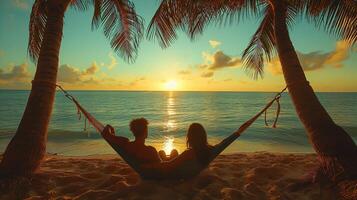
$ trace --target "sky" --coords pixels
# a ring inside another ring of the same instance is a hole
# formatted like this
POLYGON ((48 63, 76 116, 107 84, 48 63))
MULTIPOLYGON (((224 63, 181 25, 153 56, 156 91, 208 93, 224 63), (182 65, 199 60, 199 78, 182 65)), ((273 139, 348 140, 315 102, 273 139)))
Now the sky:
MULTIPOLYGON (((227 26, 209 25, 204 32, 193 41, 183 33, 179 31, 178 38, 170 47, 162 49, 157 41, 144 38, 140 45, 137 60, 133 63, 127 63, 112 50, 109 42, 100 28, 96 30, 91 30, 92 7, 85 11, 79 11, 69 8, 65 15, 65 21, 57 82, 67 89, 80 90, 146 90, 150 91, 165 90, 196 91, 280 91, 285 84, 278 58, 276 57, 270 62, 265 64, 264 78, 256 80, 252 79, 242 68, 241 55, 262 19, 252 18, 227 26)), ((341 41, 329 35, 303 20, 298 20, 290 30, 291 38, 307 77, 315 91, 328 92, 357 92, 357 46, 349 48, 345 41, 341 41)), ((30 60, 27 51, 29 17, 33 0, 8 0, 0 2, 0 89, 29 89, 37 65, 30 60)), ((144 18, 146 27, 159 4, 158 0, 134 0, 136 11, 144 18)))

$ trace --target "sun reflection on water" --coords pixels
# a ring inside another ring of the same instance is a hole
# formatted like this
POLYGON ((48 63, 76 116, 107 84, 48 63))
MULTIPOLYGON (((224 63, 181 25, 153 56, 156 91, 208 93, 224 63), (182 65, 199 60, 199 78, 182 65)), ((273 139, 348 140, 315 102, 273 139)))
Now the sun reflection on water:
POLYGON ((177 128, 177 123, 175 118, 176 112, 176 107, 174 94, 173 92, 169 92, 168 94, 167 101, 166 109, 167 113, 165 126, 164 133, 167 136, 164 136, 163 147, 164 152, 165 150, 166 155, 170 155, 171 152, 174 148, 174 136, 172 136, 172 132, 176 130, 177 128))
POLYGON ((167 101, 167 114, 166 131, 164 132, 170 132, 176 129, 177 128, 177 124, 175 119, 176 111, 176 107, 175 100, 173 92, 170 92, 167 101))
POLYGON ((173 145, 174 139, 174 137, 165 137, 164 143, 163 146, 163 150, 164 150, 166 155, 170 155, 171 152, 174 148, 174 143, 173 145))
POLYGON ((168 123, 167 121, 166 126, 168 130, 173 129, 176 127, 176 124, 174 120, 168 120, 168 123))

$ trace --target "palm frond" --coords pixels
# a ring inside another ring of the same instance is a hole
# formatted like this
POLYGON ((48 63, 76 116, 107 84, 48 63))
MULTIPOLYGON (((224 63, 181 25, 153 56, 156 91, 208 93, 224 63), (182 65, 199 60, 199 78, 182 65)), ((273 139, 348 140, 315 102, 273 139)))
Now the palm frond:
POLYGON ((39 56, 44 35, 46 26, 48 13, 46 5, 46 0, 36 0, 33 5, 30 17, 29 28, 29 33, 28 52, 29 54, 31 59, 36 63, 39 56))
POLYGON ((69 6, 76 9, 77 10, 78 10, 82 11, 87 10, 87 9, 91 2, 89 1, 91 0, 71 0, 69 6))
POLYGON ((100 24, 101 10, 102 0, 93 0, 94 11, 92 19, 92 29, 94 29, 98 28, 100 24))
POLYGON ((238 21, 243 16, 247 16, 251 13, 257 14, 260 1, 254 0, 194 0, 196 1, 188 0, 163 0, 152 19, 149 25, 147 35, 148 39, 153 39, 155 35, 161 46, 166 47, 170 45, 173 40, 177 38, 176 30, 180 28, 186 32, 191 39, 194 39, 197 35, 202 33, 205 27, 212 22, 220 25, 224 24, 225 25, 234 21, 238 21))
POLYGON ((203 0, 200 4, 196 3, 197 4, 192 4, 190 8, 191 12, 187 13, 187 17, 185 20, 186 23, 184 27, 185 32, 187 33, 192 40, 196 37, 195 36, 202 33, 206 25, 211 21, 213 16, 218 14, 217 13, 222 9, 222 6, 217 6, 210 2, 203 2, 203 0))
POLYGON ((187 22, 188 26, 187 32, 191 39, 194 39, 195 36, 202 33, 204 29, 208 24, 212 23, 219 26, 232 25, 233 23, 237 23, 244 19, 251 17, 255 17, 259 16, 261 10, 261 6, 264 5, 264 1, 254 0, 201 0, 199 5, 197 2, 195 7, 191 6, 192 10, 187 14, 189 18, 187 22))
POLYGON ((295 25, 296 18, 298 17, 302 18, 304 11, 304 5, 301 0, 289 0, 287 1, 286 18, 286 22, 288 26, 289 27, 293 27, 293 25, 295 25))
POLYGON ((190 7, 190 0, 162 0, 162 1, 159 7, 156 11, 154 15, 149 24, 147 32, 147 38, 152 40, 155 36, 158 39, 160 46, 164 48, 169 46, 173 40, 177 38, 176 30, 179 26, 183 28, 185 19, 187 14, 187 11, 190 7))
POLYGON ((92 24, 96 25, 98 23, 98 17, 100 14, 100 21, 103 26, 103 30, 106 37, 110 39, 112 48, 128 62, 132 62, 136 59, 137 55, 138 47, 143 35, 143 21, 141 17, 137 15, 134 5, 130 1, 126 0, 103 0, 95 2, 95 7, 96 7, 95 11, 94 20, 92 24))
POLYGON ((346 40, 350 44, 354 45, 357 41, 357 1, 353 0, 307 0, 305 7, 306 13, 308 20, 314 22, 317 27, 325 29, 328 33, 333 35, 341 39, 346 40))
POLYGON ((275 53, 275 45, 276 45, 274 29, 274 13, 273 9, 270 5, 266 5, 265 10, 265 14, 263 20, 251 39, 247 47, 244 51, 242 57, 244 67, 247 73, 255 79, 259 77, 263 77, 264 59, 270 61, 273 57, 275 53))
POLYGON ((215 19, 215 21, 220 25, 232 25, 233 23, 237 23, 247 18, 252 17, 256 17, 259 15, 261 6, 264 2, 263 1, 255 0, 231 0, 227 1, 224 1, 219 3, 224 5, 224 7, 221 13, 221 17, 219 14, 215 19))

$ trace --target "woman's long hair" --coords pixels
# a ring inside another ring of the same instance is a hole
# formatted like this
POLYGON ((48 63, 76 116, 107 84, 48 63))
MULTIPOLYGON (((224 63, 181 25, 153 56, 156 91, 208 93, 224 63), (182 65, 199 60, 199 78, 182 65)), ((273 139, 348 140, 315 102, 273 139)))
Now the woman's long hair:
POLYGON ((210 147, 211 147, 208 143, 207 138, 207 134, 204 128, 201 124, 197 123, 192 123, 189 127, 187 135, 186 142, 187 148, 192 148, 195 153, 197 158, 201 163, 205 165, 208 164, 210 156, 210 147))

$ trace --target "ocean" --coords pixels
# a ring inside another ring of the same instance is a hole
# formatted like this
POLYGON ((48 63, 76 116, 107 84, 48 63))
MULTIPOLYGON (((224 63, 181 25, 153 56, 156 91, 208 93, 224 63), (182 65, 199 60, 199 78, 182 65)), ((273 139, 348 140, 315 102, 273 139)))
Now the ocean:
MULTIPOLYGON (((175 148, 182 152, 185 148, 186 131, 191 123, 196 122, 201 123, 205 128, 208 134, 209 142, 214 145, 233 132, 243 123, 258 112, 274 97, 275 93, 265 92, 160 92, 114 91, 70 91, 91 114, 104 124, 111 124, 116 130, 116 134, 134 139, 129 130, 129 123, 133 118, 145 117, 149 122, 149 136, 146 143, 152 145, 159 150, 164 149, 175 148)), ((264 117, 261 117, 234 142, 224 153, 261 151, 280 152, 313 152, 304 129, 296 114, 288 93, 283 93, 281 100, 281 114, 276 128, 267 127, 264 122, 264 117)), ((115 153, 91 126, 84 130, 84 119, 79 120, 75 106, 59 92, 57 92, 54 108, 49 129, 47 152, 75 156, 98 154, 110 154, 115 153)), ((18 125, 25 107, 29 91, 0 90, 0 152, 4 151, 18 125)), ((357 142, 357 93, 316 93, 319 99, 336 123, 342 126, 357 142)), ((276 110, 276 104, 267 113, 268 122, 273 123, 276 110)))

